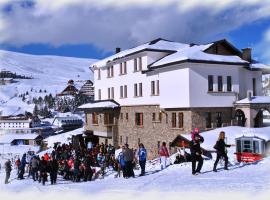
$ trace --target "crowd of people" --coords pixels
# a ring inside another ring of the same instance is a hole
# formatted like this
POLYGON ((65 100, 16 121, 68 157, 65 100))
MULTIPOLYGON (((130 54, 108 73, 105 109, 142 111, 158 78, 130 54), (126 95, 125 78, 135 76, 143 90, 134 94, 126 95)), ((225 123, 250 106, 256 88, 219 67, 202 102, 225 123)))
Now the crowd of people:
MULTIPOLYGON (((117 172, 116 177, 121 177, 121 175, 125 178, 135 177, 134 171, 134 167, 140 166, 141 171, 140 176, 144 176, 147 157, 147 150, 141 142, 137 150, 130 149, 128 144, 125 145, 116 149, 112 145, 98 144, 94 146, 92 145, 86 147, 78 146, 75 147, 71 144, 55 144, 51 153, 50 154, 46 153, 42 156, 33 154, 31 155, 23 154, 21 159, 18 158, 15 163, 16 166, 18 179, 25 179, 25 171, 28 171, 28 177, 32 177, 33 181, 37 181, 44 185, 48 180, 48 174, 50 178, 51 185, 56 184, 58 175, 63 176, 63 179, 75 182, 85 181, 91 181, 98 177, 104 177, 106 169, 110 168, 117 172)), ((200 173, 203 165, 203 152, 200 144, 204 142, 204 138, 200 134, 197 128, 191 133, 191 141, 189 145, 190 149, 190 154, 186 153, 177 155, 174 164, 192 161, 192 174, 196 175, 200 173)), ((228 171, 228 157, 226 151, 226 147, 232 146, 225 143, 225 132, 221 131, 219 135, 218 139, 214 147, 216 149, 217 155, 212 171, 217 172, 217 165, 220 159, 223 158, 225 162, 224 169, 228 171)), ((164 141, 159 149, 159 154, 161 170, 165 169, 168 164, 167 162, 170 155, 165 142, 164 141)), ((7 184, 11 174, 12 166, 10 159, 8 159, 5 164, 6 175, 5 182, 7 184)))

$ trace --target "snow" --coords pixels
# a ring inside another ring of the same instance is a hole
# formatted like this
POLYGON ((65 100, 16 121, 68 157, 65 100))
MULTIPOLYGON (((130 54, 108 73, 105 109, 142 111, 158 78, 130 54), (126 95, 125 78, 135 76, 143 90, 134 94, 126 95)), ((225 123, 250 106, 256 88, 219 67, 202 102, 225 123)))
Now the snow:
POLYGON ((91 64, 97 60, 93 59, 87 59, 56 56, 41 56, 18 53, 0 50, 0 71, 4 70, 13 72, 19 75, 24 75, 35 78, 33 79, 14 79, 15 83, 4 85, 0 85, 0 115, 11 115, 24 114, 25 111, 32 112, 34 106, 26 104, 18 96, 28 91, 29 95, 25 97, 28 100, 32 100, 32 98, 51 94, 54 95, 61 92, 67 85, 68 80, 73 79, 78 88, 83 85, 86 80, 93 80, 93 74, 89 68, 91 64), (38 92, 42 89, 42 93, 38 92), (44 90, 48 91, 44 94, 44 90))
POLYGON ((250 102, 248 98, 247 98, 240 100, 235 103, 240 104, 250 104, 248 103, 254 104, 252 103, 256 104, 265 103, 270 103, 270 97, 268 96, 253 96, 252 95, 251 100, 250 102))
POLYGON ((177 52, 167 56, 151 65, 151 67, 156 67, 162 65, 190 59, 193 60, 216 61, 221 62, 241 63, 249 63, 246 61, 241 59, 240 57, 236 56, 232 56, 218 55, 202 52, 212 46, 212 43, 209 44, 205 45, 195 45, 191 47, 187 47, 182 49, 177 52))
POLYGON ((102 101, 104 102, 99 102, 89 103, 82 105, 77 108, 81 109, 96 108, 112 108, 119 107, 119 105, 111 101, 102 101))
MULTIPOLYGON (((31 194, 38 192, 42 196, 50 194, 67 194, 69 195, 74 194, 78 199, 81 195, 85 197, 103 194, 110 194, 114 196, 119 194, 123 195, 123 192, 132 193, 133 196, 137 196, 150 192, 158 193, 163 192, 162 199, 172 192, 181 192, 187 195, 191 194, 195 192, 201 195, 202 193, 213 194, 220 192, 224 194, 235 192, 240 192, 244 193, 248 196, 256 194, 260 194, 270 189, 270 157, 265 158, 261 161, 249 164, 239 163, 235 161, 235 156, 229 153, 230 162, 228 171, 223 170, 223 164, 218 163, 218 173, 212 172, 214 160, 204 160, 204 164, 202 168, 202 173, 196 176, 191 174, 191 163, 186 163, 171 165, 161 171, 160 166, 159 159, 155 159, 147 162, 146 169, 146 175, 139 178, 140 169, 134 170, 136 178, 125 179, 123 178, 115 178, 116 173, 108 168, 104 179, 96 179, 90 182, 86 182, 74 183, 70 181, 66 181, 60 176, 58 176, 57 184, 52 186, 47 182, 45 186, 33 181, 30 177, 23 180, 16 180, 16 170, 13 169, 11 177, 11 184, 0 184, 0 191, 9 192, 9 195, 15 194, 24 194, 31 190, 31 194)), ((205 137, 205 146, 213 145, 217 139, 217 135, 221 130, 225 131, 228 143, 234 142, 234 137, 244 134, 253 134, 270 139, 269 135, 270 127, 253 129, 238 127, 226 127, 201 133, 205 137)), ((67 133, 59 135, 57 139, 55 136, 50 137, 52 142, 63 142, 66 136, 74 134, 79 134, 84 129, 78 129, 67 133)), ((0 158, 2 164, 10 155, 5 155, 0 158)), ((2 170, 0 174, 0 179, 4 180, 5 172, 2 170)), ((168 163, 172 163, 175 156, 175 154, 168 159, 168 163)), ((38 154, 42 155, 47 151, 38 154)), ((52 151, 49 148, 48 152, 52 151)))
POLYGON ((166 50, 172 51, 176 51, 180 49, 185 48, 189 46, 189 44, 185 44, 181 43, 168 41, 164 40, 160 40, 154 44, 146 43, 136 47, 122 51, 105 59, 96 62, 92 64, 99 67, 105 66, 107 62, 112 61, 116 59, 124 57, 132 53, 143 50, 148 49, 161 50, 168 51, 166 50))

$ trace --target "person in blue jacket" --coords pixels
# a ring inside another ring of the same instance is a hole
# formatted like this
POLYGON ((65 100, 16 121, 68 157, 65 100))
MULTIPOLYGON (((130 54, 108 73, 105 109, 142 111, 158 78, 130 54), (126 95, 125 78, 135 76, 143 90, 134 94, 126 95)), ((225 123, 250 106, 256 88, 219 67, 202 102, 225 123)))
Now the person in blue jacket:
POLYGON ((139 160, 139 164, 141 168, 141 172, 140 176, 146 175, 145 174, 145 168, 147 156, 147 152, 143 144, 141 142, 139 145, 138 156, 139 160))

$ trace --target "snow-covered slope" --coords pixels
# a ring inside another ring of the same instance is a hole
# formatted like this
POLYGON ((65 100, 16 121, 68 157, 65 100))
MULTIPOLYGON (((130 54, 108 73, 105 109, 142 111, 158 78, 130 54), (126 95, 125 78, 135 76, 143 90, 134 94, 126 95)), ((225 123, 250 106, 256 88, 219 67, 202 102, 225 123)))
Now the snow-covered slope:
POLYGON ((13 72, 19 75, 24 75, 35 79, 15 79, 18 82, 7 85, 0 85, 0 113, 2 110, 2 115, 17 114, 22 113, 26 110, 31 111, 33 110, 33 105, 27 105, 19 98, 17 96, 24 93, 29 92, 29 98, 44 96, 50 93, 55 94, 63 90, 66 86, 68 80, 73 79, 77 85, 83 83, 79 81, 93 80, 93 73, 89 70, 89 66, 97 60, 93 59, 88 59, 54 56, 41 56, 18 53, 0 50, 0 71, 4 70, 13 72), (47 93, 39 93, 40 90, 45 91, 46 89, 47 93))

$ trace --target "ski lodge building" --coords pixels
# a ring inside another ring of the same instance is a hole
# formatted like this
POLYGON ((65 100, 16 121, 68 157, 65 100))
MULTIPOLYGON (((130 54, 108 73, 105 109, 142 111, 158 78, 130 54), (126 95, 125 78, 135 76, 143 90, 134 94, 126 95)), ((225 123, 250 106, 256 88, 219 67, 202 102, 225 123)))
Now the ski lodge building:
POLYGON ((94 69, 95 101, 78 107, 86 113, 86 130, 99 138, 99 143, 110 143, 116 146, 127 143, 134 148, 138 148, 138 143, 142 142, 148 150, 150 159, 157 155, 159 147, 164 140, 168 145, 180 134, 190 133, 196 127, 203 131, 215 128, 234 125, 250 127, 258 127, 262 125, 262 110, 270 110, 270 97, 262 97, 262 75, 270 72, 270 68, 263 64, 258 63, 251 58, 251 48, 239 50, 226 40, 222 40, 203 45, 193 44, 184 44, 161 39, 157 39, 122 52, 118 47, 116 54, 94 63, 91 67, 94 69))

